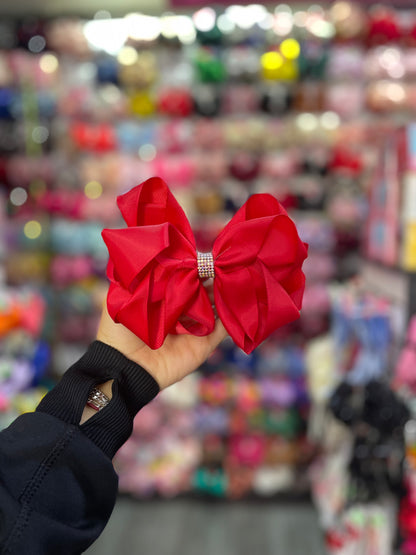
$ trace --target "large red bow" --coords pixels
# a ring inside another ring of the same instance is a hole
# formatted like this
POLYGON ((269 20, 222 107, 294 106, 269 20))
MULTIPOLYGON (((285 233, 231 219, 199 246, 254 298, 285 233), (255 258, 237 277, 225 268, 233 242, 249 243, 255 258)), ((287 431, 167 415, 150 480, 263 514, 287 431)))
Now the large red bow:
MULTIPOLYGON (((200 336, 212 333, 215 322, 214 313, 202 279, 199 278, 195 240, 188 219, 163 180, 159 178, 151 178, 117 199, 118 205, 128 227, 124 229, 105 229, 102 234, 110 255, 107 272, 111 281, 107 301, 109 313, 114 320, 123 324, 153 349, 159 349, 168 333, 179 334, 188 333, 200 336)), ((306 280, 300 267, 307 256, 307 245, 300 240, 295 225, 279 202, 269 194, 252 195, 220 233, 214 243, 212 254, 215 269, 214 288, 215 308, 224 326, 237 345, 248 354, 277 328, 298 318, 306 280)))

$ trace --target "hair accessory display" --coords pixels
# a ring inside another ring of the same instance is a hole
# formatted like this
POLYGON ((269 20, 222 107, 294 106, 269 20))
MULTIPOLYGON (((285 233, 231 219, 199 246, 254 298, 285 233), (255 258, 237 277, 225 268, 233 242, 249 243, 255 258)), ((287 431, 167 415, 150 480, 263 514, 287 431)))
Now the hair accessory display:
MULTIPOLYGON (((118 198, 118 205, 128 227, 120 230, 106 229, 102 234, 110 255, 107 274, 111 282, 107 300, 109 313, 116 322, 122 323, 152 348, 159 348, 169 333, 178 334, 189 333, 200 336, 213 332, 215 321, 213 309, 203 282, 198 275, 198 261, 194 236, 185 214, 162 179, 151 178, 118 198)), ((307 254, 307 245, 301 241, 294 223, 276 199, 268 194, 257 194, 250 197, 220 233, 214 242, 212 254, 215 271, 214 288, 215 305, 219 317, 230 335, 238 346, 248 354, 277 328, 298 318, 305 286, 305 278, 301 268, 307 254)))

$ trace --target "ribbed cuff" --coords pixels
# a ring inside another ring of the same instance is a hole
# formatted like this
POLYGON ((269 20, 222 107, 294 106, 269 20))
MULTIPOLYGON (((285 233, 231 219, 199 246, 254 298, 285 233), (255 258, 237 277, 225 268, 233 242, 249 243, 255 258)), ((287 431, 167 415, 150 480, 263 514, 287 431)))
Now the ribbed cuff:
POLYGON ((80 427, 84 434, 88 437, 111 458, 131 434, 133 426, 133 420, 138 411, 158 394, 159 386, 153 377, 143 368, 127 358, 115 349, 99 341, 95 341, 90 346, 84 356, 69 369, 58 384, 43 399, 36 410, 42 412, 50 414, 70 424, 78 425, 90 391, 93 387, 113 379, 112 398, 109 404, 88 420, 80 427))

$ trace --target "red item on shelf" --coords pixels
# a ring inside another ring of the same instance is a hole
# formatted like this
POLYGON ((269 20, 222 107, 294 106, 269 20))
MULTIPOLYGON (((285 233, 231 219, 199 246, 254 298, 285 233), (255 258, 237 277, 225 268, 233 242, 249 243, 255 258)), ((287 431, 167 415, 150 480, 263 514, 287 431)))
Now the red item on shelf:
POLYGON ((79 218, 81 215, 82 209, 86 199, 83 193, 79 192, 61 189, 63 190, 47 191, 37 199, 37 206, 42 209, 52 214, 57 214, 73 218, 79 218))
POLYGON ((77 147, 82 150, 88 150, 100 152, 104 152, 113 150, 116 148, 117 142, 116 134, 112 126, 104 123, 98 124, 92 124, 81 122, 74 122, 70 128, 70 136, 77 147))
POLYGON ((252 435, 232 436, 229 440, 228 446, 229 452, 229 461, 231 465, 245 465, 252 468, 255 468, 259 466, 264 462, 266 450, 266 439, 264 436, 257 434, 250 434, 252 435))
POLYGON ((331 159, 329 163, 329 170, 334 172, 338 172, 347 173, 353 176, 358 176, 362 172, 363 168, 363 162, 362 157, 360 154, 342 146, 337 146, 333 151, 331 159))
POLYGON ((368 25, 367 41, 370 46, 374 46, 384 44, 392 41, 396 41, 401 38, 402 34, 396 12, 395 11, 384 6, 379 6, 370 15, 368 25))
POLYGON ((258 175, 260 171, 260 159, 258 155, 250 153, 246 151, 242 151, 235 154, 231 162, 230 167, 230 174, 237 179, 241 181, 250 181, 255 179, 258 175))
POLYGON ((177 88, 177 89, 172 88, 161 92, 157 102, 157 109, 161 114, 180 117, 188 117, 193 111, 194 106, 192 97, 189 91, 186 89, 177 88))

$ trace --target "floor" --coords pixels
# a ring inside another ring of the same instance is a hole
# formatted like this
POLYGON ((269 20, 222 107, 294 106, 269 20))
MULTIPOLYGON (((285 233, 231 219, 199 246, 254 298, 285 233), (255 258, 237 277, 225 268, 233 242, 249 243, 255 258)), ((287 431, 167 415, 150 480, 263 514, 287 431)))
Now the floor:
POLYGON ((132 555, 136 554, 159 555, 325 555, 316 514, 312 506, 305 502, 276 503, 270 502, 235 503, 205 502, 190 500, 153 501, 147 502, 133 500, 125 497, 121 497, 104 532, 91 548, 84 553, 91 555, 132 555))

